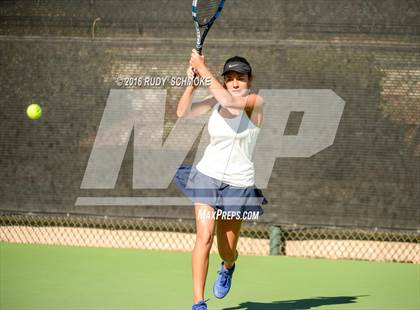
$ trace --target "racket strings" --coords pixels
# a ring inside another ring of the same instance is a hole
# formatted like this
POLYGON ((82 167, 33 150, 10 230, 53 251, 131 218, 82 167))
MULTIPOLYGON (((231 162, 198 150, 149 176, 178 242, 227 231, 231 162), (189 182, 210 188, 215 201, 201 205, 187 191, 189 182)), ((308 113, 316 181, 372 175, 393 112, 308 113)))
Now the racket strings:
POLYGON ((203 25, 209 22, 217 12, 219 8, 221 0, 198 0, 197 3, 197 14, 198 22, 203 25))

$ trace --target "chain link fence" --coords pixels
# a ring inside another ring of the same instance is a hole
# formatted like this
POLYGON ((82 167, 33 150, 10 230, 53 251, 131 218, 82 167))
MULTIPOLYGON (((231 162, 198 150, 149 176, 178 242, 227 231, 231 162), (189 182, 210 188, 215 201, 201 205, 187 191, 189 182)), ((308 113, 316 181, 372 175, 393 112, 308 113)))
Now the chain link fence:
MULTIPOLYGON (((195 236, 195 225, 193 220, 158 218, 127 218, 86 215, 25 213, 3 213, 0 217, 0 241, 6 242, 95 247, 146 249, 174 251, 190 251, 194 248, 195 236)), ((388 231, 377 229, 368 229, 336 227, 318 227, 286 224, 282 225, 275 225, 267 223, 243 222, 241 234, 238 244, 238 251, 243 255, 283 255, 299 257, 306 257, 338 259, 348 259, 416 263, 420 263, 420 236, 418 231, 388 231)), ((217 253, 217 241, 215 237, 211 253, 217 253)))

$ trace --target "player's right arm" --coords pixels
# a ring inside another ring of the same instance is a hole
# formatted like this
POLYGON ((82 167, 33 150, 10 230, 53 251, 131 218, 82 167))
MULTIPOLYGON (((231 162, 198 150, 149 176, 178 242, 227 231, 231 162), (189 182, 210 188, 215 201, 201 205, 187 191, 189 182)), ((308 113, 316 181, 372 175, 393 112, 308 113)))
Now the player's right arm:
MULTIPOLYGON (((192 102, 193 95, 195 90, 195 86, 187 86, 183 94, 178 103, 177 108, 177 116, 180 118, 193 118, 205 114, 212 109, 212 108, 216 103, 216 99, 212 96, 207 98, 199 102, 192 102)), ((194 78, 194 73, 190 66, 187 71, 188 78, 194 78)))

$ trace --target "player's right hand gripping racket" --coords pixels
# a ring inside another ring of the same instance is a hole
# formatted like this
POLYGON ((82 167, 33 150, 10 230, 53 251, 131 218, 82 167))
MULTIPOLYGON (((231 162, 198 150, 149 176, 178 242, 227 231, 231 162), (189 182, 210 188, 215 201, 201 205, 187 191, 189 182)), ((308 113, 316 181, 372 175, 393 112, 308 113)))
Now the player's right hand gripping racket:
POLYGON ((201 54, 204 42, 207 35, 214 22, 221 14, 225 1, 226 0, 193 0, 192 5, 192 12, 193 20, 195 25, 197 36, 196 46, 196 50, 201 54))

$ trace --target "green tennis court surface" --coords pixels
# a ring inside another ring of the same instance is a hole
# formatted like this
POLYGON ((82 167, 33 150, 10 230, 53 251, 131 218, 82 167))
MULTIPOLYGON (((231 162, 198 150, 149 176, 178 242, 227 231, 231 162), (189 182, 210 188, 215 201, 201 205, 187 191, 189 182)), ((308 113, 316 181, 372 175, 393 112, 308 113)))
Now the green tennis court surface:
MULTIPOLYGON (((191 290, 190 253, 179 253, 125 249, 110 249, 14 244, 0 243, 0 309, 160 309, 191 309, 192 299, 191 290)), ((240 257, 235 275, 231 292, 225 299, 219 300, 212 296, 211 289, 220 260, 214 254, 210 260, 209 275, 206 290, 206 298, 211 298, 208 303, 209 309, 289 310, 304 309, 420 309, 420 265, 408 264, 295 258, 285 257, 240 257)))

